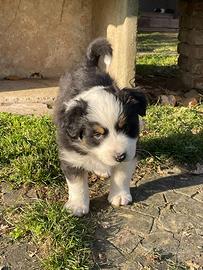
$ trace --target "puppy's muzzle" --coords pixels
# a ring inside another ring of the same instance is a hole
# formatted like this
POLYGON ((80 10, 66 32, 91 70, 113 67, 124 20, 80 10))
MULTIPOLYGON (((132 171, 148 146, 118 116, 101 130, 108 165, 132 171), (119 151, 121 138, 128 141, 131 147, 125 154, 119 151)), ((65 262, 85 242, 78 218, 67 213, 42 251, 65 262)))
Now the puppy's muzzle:
POLYGON ((115 156, 115 160, 118 162, 121 162, 125 160, 126 158, 126 153, 120 153, 122 154, 118 154, 115 156))

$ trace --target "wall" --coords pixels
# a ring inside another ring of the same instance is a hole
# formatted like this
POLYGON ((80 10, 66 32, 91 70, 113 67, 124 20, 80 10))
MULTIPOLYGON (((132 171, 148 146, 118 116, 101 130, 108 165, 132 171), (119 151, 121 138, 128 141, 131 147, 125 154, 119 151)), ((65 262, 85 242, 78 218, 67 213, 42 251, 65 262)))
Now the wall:
POLYGON ((178 46, 178 51, 180 55, 179 58, 179 64, 181 72, 182 82, 189 88, 195 88, 203 91, 203 2, 199 0, 188 1, 184 0, 180 0, 180 13, 181 11, 180 25, 179 40, 180 42, 178 46))
POLYGON ((10 75, 16 75, 22 77, 28 77, 35 72, 39 72, 45 77, 55 77, 60 76, 65 69, 69 69, 80 60, 88 43, 91 39, 92 31, 92 0, 75 0, 77 1, 68 0, 0 0, 0 78, 10 75))

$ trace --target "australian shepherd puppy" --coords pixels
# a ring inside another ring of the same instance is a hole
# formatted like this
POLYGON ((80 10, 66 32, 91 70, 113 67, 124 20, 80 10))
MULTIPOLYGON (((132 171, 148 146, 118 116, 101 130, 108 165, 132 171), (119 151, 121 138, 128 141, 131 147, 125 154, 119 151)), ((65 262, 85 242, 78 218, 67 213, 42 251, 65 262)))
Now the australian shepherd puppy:
POLYGON ((107 40, 99 37, 88 46, 85 58, 78 68, 71 73, 67 73, 60 79, 60 92, 56 104, 55 118, 57 129, 57 140, 59 148, 59 156, 63 172, 67 181, 69 192, 69 199, 65 206, 67 209, 71 210, 74 215, 81 216, 88 213, 89 209, 88 172, 93 172, 101 176, 110 176, 111 183, 108 199, 111 204, 117 206, 126 205, 132 201, 132 197, 130 193, 130 182, 136 163, 136 146, 139 134, 139 115, 144 117, 146 110, 146 101, 145 96, 134 89, 125 88, 120 90, 109 74, 102 70, 99 66, 99 61, 101 57, 108 66, 112 56, 112 50, 111 46, 107 40))

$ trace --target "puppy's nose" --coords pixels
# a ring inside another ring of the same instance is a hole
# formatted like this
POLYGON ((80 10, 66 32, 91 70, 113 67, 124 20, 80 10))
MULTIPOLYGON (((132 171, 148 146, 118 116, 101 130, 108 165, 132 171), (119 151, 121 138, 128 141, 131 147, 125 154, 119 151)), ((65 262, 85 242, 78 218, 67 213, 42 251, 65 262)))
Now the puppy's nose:
POLYGON ((120 162, 124 161, 126 157, 126 153, 120 153, 122 154, 118 154, 115 156, 115 160, 118 162, 120 162))

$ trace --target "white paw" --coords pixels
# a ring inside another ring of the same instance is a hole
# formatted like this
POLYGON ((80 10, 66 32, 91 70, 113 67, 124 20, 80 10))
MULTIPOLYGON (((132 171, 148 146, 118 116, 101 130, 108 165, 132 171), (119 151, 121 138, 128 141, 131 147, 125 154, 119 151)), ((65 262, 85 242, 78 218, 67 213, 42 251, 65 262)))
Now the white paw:
POLYGON ((108 172, 102 172, 104 173, 96 171, 94 173, 98 176, 102 178, 106 178, 110 177, 110 173, 108 172))
POLYGON ((73 213, 73 215, 80 217, 88 213, 89 211, 89 203, 90 202, 86 203, 71 201, 69 199, 69 201, 65 203, 64 208, 68 209, 69 210, 73 213))
POLYGON ((124 193, 112 194, 110 193, 108 197, 108 201, 114 206, 126 205, 130 203, 131 201, 132 203, 132 197, 130 193, 124 193))

